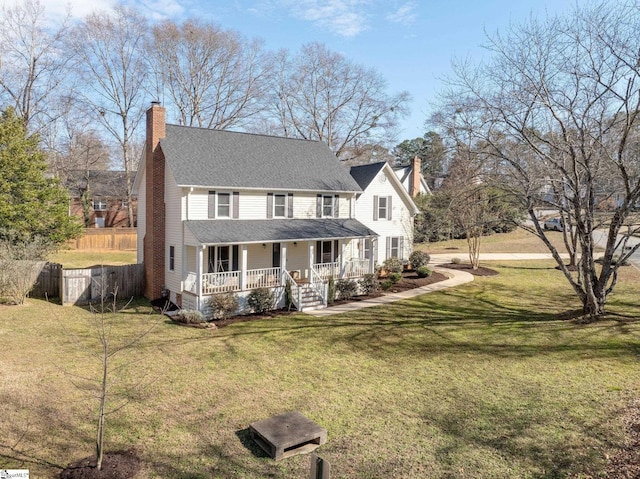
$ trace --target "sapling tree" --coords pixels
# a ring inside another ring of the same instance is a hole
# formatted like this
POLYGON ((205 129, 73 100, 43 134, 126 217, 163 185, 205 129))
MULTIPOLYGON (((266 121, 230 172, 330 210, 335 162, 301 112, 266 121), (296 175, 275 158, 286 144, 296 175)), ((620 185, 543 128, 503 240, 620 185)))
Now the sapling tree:
POLYGON ((72 382, 78 389, 91 392, 98 405, 97 412, 96 437, 95 445, 97 470, 102 468, 105 451, 105 432, 107 428, 107 418, 127 405, 133 392, 147 384, 143 374, 130 381, 125 380, 125 370, 131 366, 140 362, 142 358, 134 359, 135 349, 141 342, 157 325, 158 321, 146 322, 137 328, 133 327, 130 319, 121 314, 131 303, 119 304, 117 297, 118 287, 104 271, 94 285, 100 294, 98 304, 90 306, 90 321, 92 325, 90 339, 84 341, 77 335, 66 331, 83 352, 87 353, 94 359, 97 366, 90 374, 71 374, 72 382))

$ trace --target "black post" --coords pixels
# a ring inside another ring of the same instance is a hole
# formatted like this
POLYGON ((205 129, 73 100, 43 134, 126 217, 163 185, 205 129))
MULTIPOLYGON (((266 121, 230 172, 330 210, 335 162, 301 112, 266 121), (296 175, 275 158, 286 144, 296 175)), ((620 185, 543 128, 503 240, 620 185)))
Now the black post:
POLYGON ((310 475, 310 479, 330 479, 330 463, 321 458, 315 454, 311 454, 310 458, 311 468, 310 475))

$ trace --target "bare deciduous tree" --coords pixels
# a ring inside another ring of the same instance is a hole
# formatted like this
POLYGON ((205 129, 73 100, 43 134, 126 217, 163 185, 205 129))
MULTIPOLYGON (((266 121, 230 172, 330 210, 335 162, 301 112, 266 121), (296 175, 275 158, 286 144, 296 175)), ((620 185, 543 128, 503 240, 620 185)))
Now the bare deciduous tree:
POLYGON ((153 40, 149 47, 156 78, 160 82, 159 91, 165 91, 170 99, 169 108, 174 107, 180 123, 184 125, 220 129, 245 126, 248 120, 261 110, 265 87, 265 74, 269 65, 263 59, 262 44, 258 41, 247 41, 239 33, 229 30, 224 30, 217 25, 204 23, 191 19, 179 25, 171 21, 165 21, 153 27, 153 40))
POLYGON ((323 44, 314 43, 303 46, 298 56, 292 57, 285 51, 278 53, 272 61, 277 67, 272 82, 274 90, 269 102, 270 119, 277 124, 282 135, 326 142, 339 158, 346 160, 345 153, 358 142, 362 143, 389 142, 392 138, 398 121, 406 112, 409 95, 406 91, 392 96, 387 93, 387 84, 375 70, 365 68, 350 61, 340 54, 329 51, 323 44))
POLYGON ((585 318, 596 319, 604 314, 607 298, 616 285, 618 268, 639 246, 623 249, 633 228, 633 210, 640 200, 640 65, 638 59, 638 32, 640 28, 640 12, 632 1, 619 4, 606 2, 575 10, 571 16, 535 19, 490 38, 489 48, 493 55, 486 64, 476 67, 466 64, 458 64, 448 92, 443 96, 443 111, 439 116, 448 132, 468 136, 492 156, 494 178, 517 195, 528 211, 533 226, 528 228, 545 243, 582 304, 585 318), (576 236, 580 254, 577 271, 571 271, 548 238, 534 210, 541 206, 558 210, 567 221, 576 236), (603 231, 607 240, 601 268, 596 267, 596 233, 603 231), (616 197, 609 212, 597 210, 599 202, 616 197))
POLYGON ((114 138, 120 152, 120 162, 125 172, 127 192, 129 226, 133 226, 133 204, 131 196, 132 174, 139 158, 131 154, 132 143, 141 120, 145 104, 144 99, 147 85, 148 73, 144 49, 146 37, 148 31, 146 19, 135 10, 122 6, 117 6, 112 13, 103 12, 91 14, 75 29, 73 37, 73 47, 77 61, 76 66, 86 87, 82 96, 87 113, 98 121, 107 132, 114 138))
POLYGON ((64 44, 69 28, 69 15, 57 27, 48 24, 44 6, 37 0, 24 0, 12 7, 3 6, 0 15, 0 99, 7 105, 13 106, 18 114, 24 121, 30 131, 37 131, 49 122, 56 109, 51 107, 60 93, 60 86, 66 81, 70 56, 64 44))

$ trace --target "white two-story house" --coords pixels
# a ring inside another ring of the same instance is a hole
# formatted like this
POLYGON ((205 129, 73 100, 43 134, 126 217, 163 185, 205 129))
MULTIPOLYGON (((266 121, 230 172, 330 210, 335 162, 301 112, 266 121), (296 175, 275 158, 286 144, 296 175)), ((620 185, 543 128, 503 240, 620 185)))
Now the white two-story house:
POLYGON ((356 198, 355 216, 360 222, 375 232, 377 236, 375 241, 365 237, 361 241, 361 250, 364 251, 363 258, 372 258, 375 264, 382 264, 386 258, 395 257, 407 262, 412 250, 413 243, 414 217, 419 211, 406 188, 402 184, 401 180, 387 162, 376 163, 350 167, 350 173, 364 192, 356 198))
POLYGON ((204 310, 211 295, 232 291, 242 299, 253 289, 261 287, 275 288, 281 305, 283 285, 292 284, 293 301, 299 310, 327 305, 327 278, 357 278, 374 271, 376 257, 366 253, 364 248, 377 249, 378 233, 356 218, 356 201, 362 190, 324 143, 261 135, 170 125, 165 123, 165 109, 155 103, 147 112, 147 135, 144 159, 136 176, 134 188, 138 196, 138 261, 145 264, 145 295, 152 300, 164 296, 184 308, 204 310))

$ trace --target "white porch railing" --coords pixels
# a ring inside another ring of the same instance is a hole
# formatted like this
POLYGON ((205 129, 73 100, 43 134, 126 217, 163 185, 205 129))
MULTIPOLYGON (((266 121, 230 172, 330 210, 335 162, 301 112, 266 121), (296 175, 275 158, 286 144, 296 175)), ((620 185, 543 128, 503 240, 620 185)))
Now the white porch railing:
POLYGON ((241 291, 240 280, 240 271, 228 271, 230 272, 209 273, 203 274, 202 281, 202 294, 205 295, 233 291, 241 291))
POLYGON ((273 267, 271 268, 267 268, 248 270, 246 274, 246 289, 254 289, 266 287, 267 288, 280 286, 280 267, 273 267))
POLYGON ((287 281, 289 282, 291 289, 291 299, 294 305, 299 312, 301 309, 301 305, 302 301, 301 296, 301 290, 294 279, 291 276, 288 271, 282 269, 282 284, 286 285, 287 281))
POLYGON ((313 269, 311 269, 310 280, 310 284, 314 290, 322 299, 323 305, 327 306, 327 300, 328 300, 324 281, 318 273, 313 269))
POLYGON ((350 278, 358 278, 373 272, 369 269, 371 268, 370 260, 366 259, 353 259, 345 263, 345 277, 350 278))
POLYGON ((313 264, 312 271, 316 273, 322 280, 327 281, 330 277, 339 278, 340 276, 340 262, 333 262, 331 263, 319 263, 313 264))
MULTIPOLYGON (((202 294, 207 295, 233 291, 241 291, 241 271, 229 271, 231 272, 207 273, 202 275, 202 294)), ((246 275, 246 290, 264 287, 276 287, 281 285, 280 268, 266 268, 247 270, 246 275)), ((184 289, 189 292, 197 294, 197 273, 193 272, 188 272, 184 282, 184 289)))
MULTIPOLYGON (((366 274, 371 273, 370 268, 370 261, 366 259, 354 259, 345 262, 344 267, 345 268, 344 275, 345 278, 356 278, 364 276, 366 274)), ((318 263, 313 265, 313 270, 322 280, 326 281, 331 277, 338 279, 342 277, 341 270, 341 266, 340 262, 335 262, 331 263, 318 263)))

